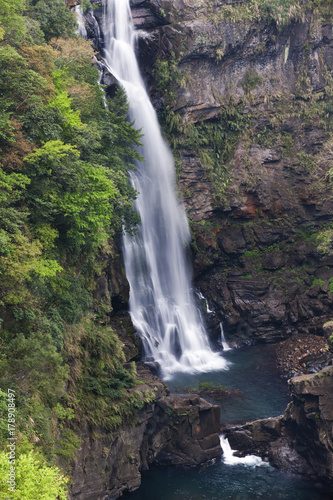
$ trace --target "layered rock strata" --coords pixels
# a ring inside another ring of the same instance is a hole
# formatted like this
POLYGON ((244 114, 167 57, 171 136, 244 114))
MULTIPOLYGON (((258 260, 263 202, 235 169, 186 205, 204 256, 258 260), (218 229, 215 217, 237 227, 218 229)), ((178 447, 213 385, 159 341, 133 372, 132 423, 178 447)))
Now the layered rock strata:
POLYGON ((288 337, 294 332, 323 334, 322 324, 330 319, 333 305, 333 261, 331 257, 324 258, 318 250, 317 234, 326 229, 333 215, 332 191, 327 170, 320 161, 323 149, 332 136, 332 120, 331 103, 333 63, 332 18, 311 7, 311 2, 297 6, 282 19, 263 7, 257 13, 245 12, 247 2, 191 0, 134 0, 131 5, 139 36, 139 52, 141 65, 153 99, 177 158, 179 187, 190 219, 195 241, 192 248, 198 286, 217 312, 216 327, 223 319, 227 334, 238 342, 274 342, 288 337))
MULTIPOLYGON (((176 154, 179 189, 187 210, 194 238, 192 249, 197 284, 217 313, 212 325, 219 336, 219 323, 223 320, 227 335, 239 343, 280 341, 295 332, 323 335, 322 324, 330 319, 333 306, 333 258, 321 256, 316 238, 331 223, 333 212, 332 191, 328 169, 320 162, 323 149, 332 138, 333 120, 331 101, 333 89, 333 42, 332 19, 311 8, 292 12, 282 21, 266 10, 244 14, 247 2, 192 0, 132 0, 131 5, 138 36, 138 55, 143 73, 166 134, 176 154)), ((96 1, 96 7, 86 14, 88 35, 97 49, 103 51, 103 7, 96 1)), ((112 97, 116 82, 101 63, 102 79, 112 97)))

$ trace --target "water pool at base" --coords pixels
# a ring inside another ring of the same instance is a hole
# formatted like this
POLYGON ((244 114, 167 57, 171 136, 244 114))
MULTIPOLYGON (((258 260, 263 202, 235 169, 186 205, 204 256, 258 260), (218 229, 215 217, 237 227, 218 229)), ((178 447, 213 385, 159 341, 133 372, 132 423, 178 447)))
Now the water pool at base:
MULTIPOLYGON (((183 388, 189 387, 194 388, 198 387, 199 382, 205 382, 215 385, 221 385, 228 389, 235 389, 241 391, 242 396, 231 396, 220 403, 214 400, 214 404, 221 404, 221 421, 232 424, 241 423, 256 419, 277 416, 283 413, 290 399, 288 391, 287 381, 281 377, 276 365, 275 345, 262 345, 229 350, 222 355, 230 365, 228 370, 195 375, 177 374, 174 379, 167 382, 172 392, 184 392, 183 388)), ((212 402, 210 398, 205 396, 206 399, 212 402)))
POLYGON ((222 459, 217 459, 216 464, 200 468, 185 469, 175 468, 160 469, 154 468, 142 474, 142 486, 135 492, 127 496, 128 500, 327 500, 331 498, 314 488, 312 484, 304 479, 299 477, 283 473, 269 466, 254 467, 242 465, 231 466, 223 464, 222 459))
MULTIPOLYGON (((331 496, 317 489, 312 482, 304 478, 282 472, 268 465, 257 466, 240 464, 230 465, 224 464, 222 456, 212 464, 205 464, 201 467, 191 468, 153 468, 142 474, 142 485, 137 491, 126 496, 129 500, 331 500, 331 496)), ((224 358, 230 362, 229 370, 213 373, 194 375, 179 374, 167 383, 172 391, 183 392, 182 388, 196 387, 200 381, 223 385, 230 389, 239 389, 243 396, 232 396, 220 402, 222 423, 243 423, 250 420, 274 416, 282 414, 290 400, 286 380, 281 378, 275 364, 275 346, 257 346, 230 350, 224 353, 224 358)))

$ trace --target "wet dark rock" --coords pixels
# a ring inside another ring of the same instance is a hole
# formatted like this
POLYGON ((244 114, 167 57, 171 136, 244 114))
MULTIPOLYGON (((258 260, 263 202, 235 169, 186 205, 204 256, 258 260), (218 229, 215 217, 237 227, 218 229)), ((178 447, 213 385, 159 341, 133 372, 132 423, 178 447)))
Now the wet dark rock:
POLYGON ((280 343, 277 347, 277 363, 280 369, 285 375, 289 377, 306 373, 314 373, 333 363, 332 362, 332 354, 327 349, 327 344, 325 339, 322 337, 302 332, 304 333, 295 333, 288 339, 280 343))
POLYGON ((134 24, 137 29, 147 29, 154 28, 168 24, 168 20, 166 18, 166 13, 162 7, 162 2, 152 2, 148 0, 131 0, 131 8, 133 20, 134 24))
POLYGON ((301 359, 301 364, 304 368, 307 373, 316 373, 323 369, 324 367, 328 366, 333 365, 333 354, 328 351, 317 354, 310 354, 301 359))
POLYGON ((263 260, 263 268, 267 270, 274 270, 279 269, 283 267, 285 263, 285 259, 282 252, 272 252, 265 255, 265 256, 263 260))
POLYGON ((124 270, 119 250, 114 242, 113 242, 108 252, 99 256, 100 261, 104 264, 101 274, 95 278, 96 286, 94 293, 94 298, 95 304, 99 306, 103 303, 108 307, 113 314, 122 310, 127 310, 129 297, 129 285, 124 270))
POLYGON ((218 233, 217 240, 218 245, 226 254, 231 255, 235 254, 238 255, 244 253, 246 249, 246 243, 243 237, 241 228, 233 227, 229 227, 231 228, 226 227, 224 231, 223 230, 218 233))

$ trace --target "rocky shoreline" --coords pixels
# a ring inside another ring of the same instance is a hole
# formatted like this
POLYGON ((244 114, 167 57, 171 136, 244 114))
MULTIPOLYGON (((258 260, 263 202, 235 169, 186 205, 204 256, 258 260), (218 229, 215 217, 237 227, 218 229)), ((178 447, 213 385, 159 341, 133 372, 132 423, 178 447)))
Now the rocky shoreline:
POLYGON ((232 448, 238 450, 243 454, 255 454, 265 459, 278 469, 293 473, 307 476, 313 480, 321 482, 326 488, 333 489, 333 455, 332 451, 333 435, 333 402, 332 398, 333 386, 333 367, 329 366, 317 373, 295 377, 289 381, 292 398, 283 415, 254 421, 241 426, 235 426, 224 430, 232 448))
POLYGON ((207 402, 196 394, 186 395, 170 394, 167 386, 142 364, 138 362, 137 371, 140 382, 133 390, 146 391, 155 391, 151 403, 146 405, 138 414, 136 423, 132 426, 117 429, 113 434, 102 428, 95 430, 93 436, 90 429, 82 429, 82 443, 76 457, 72 475, 72 483, 71 500, 115 500, 125 493, 135 491, 141 485, 141 472, 153 465, 163 466, 170 465, 193 466, 205 463, 218 457, 222 454, 219 438, 220 416, 220 407, 207 402))

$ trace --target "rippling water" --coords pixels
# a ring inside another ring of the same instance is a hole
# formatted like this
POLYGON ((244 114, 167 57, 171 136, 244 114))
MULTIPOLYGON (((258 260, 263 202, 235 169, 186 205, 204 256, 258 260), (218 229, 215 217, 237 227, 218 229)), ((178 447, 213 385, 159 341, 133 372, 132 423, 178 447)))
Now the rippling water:
POLYGON ((144 474, 141 488, 127 497, 131 500, 260 500, 328 500, 330 497, 315 489, 313 485, 305 479, 283 473, 269 466, 263 467, 258 467, 243 465, 226 465, 219 458, 215 464, 199 469, 182 469, 176 468, 158 469, 154 468, 144 474))

